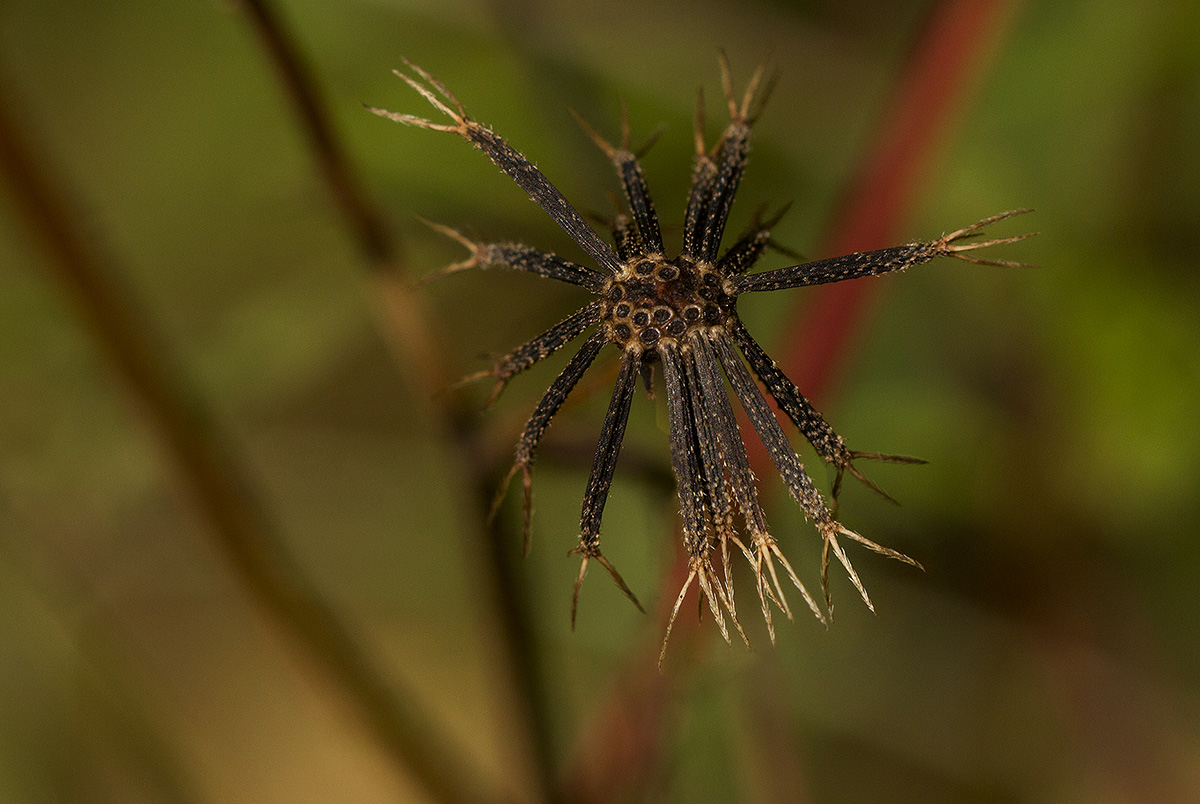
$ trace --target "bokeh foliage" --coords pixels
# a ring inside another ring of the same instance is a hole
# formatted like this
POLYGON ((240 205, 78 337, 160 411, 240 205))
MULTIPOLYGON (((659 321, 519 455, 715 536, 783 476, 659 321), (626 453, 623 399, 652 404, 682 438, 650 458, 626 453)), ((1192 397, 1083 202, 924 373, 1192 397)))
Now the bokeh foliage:
MULTIPOLYGON (((880 612, 872 618, 839 580, 837 620, 827 633, 811 621, 784 627, 773 650, 758 626, 755 653, 724 648, 707 622, 700 648, 675 663, 657 773, 631 800, 886 802, 1194 801, 1200 794, 1200 639, 1193 593, 1200 574, 1200 277, 1200 7, 1163 0, 1137 4, 1061 0, 1018 5, 924 178, 905 236, 926 239, 1003 209, 1031 205, 1040 237, 1010 252, 1043 268, 1017 271, 940 262, 888 279, 822 407, 854 447, 921 455, 928 467, 878 467, 872 475, 905 504, 896 510, 851 484, 840 504, 847 525, 922 560, 925 574, 864 555, 857 563, 880 612)), ((491 616, 477 605, 477 549, 462 535, 473 504, 422 402, 388 355, 372 321, 364 263, 330 201, 274 76, 235 3, 8 0, 0 8, 0 75, 76 200, 80 225, 115 256, 150 328, 233 433, 297 559, 380 655, 382 672, 417 687, 448 730, 464 742, 500 791, 527 791, 529 764, 506 735, 513 709, 495 678, 491 616)), ((0 195, 0 800, 175 800, 264 801, 385 800, 418 795, 393 773, 325 680, 312 676, 232 579, 162 462, 160 452, 0 195)), ((690 168, 690 122, 697 84, 716 97, 715 47, 724 46, 743 77, 769 47, 784 74, 761 125, 733 227, 761 202, 796 201, 777 238, 805 254, 815 249, 927 7, 879 2, 587 4, 288 0, 279 7, 316 72, 348 151, 388 213, 415 276, 462 255, 415 220, 418 213, 485 237, 518 239, 574 256, 573 246, 487 160, 450 138, 398 127, 363 112, 360 101, 423 114, 422 103, 388 72, 402 54, 431 69, 584 208, 606 211, 615 180, 565 109, 615 128, 619 97, 627 99, 636 132, 667 129, 644 163, 664 222, 680 219, 690 168)), ((568 768, 635 648, 658 635, 599 574, 585 585, 577 633, 566 626, 579 500, 607 393, 598 382, 566 409, 538 469, 534 552, 522 567, 552 709, 557 764, 568 768)), ((579 292, 524 275, 462 273, 423 289, 451 370, 465 374, 576 308, 579 292)), ((652 472, 622 472, 627 465, 667 466, 663 413, 639 394, 605 527, 606 551, 645 600, 672 562, 673 492, 652 472)), ((483 461, 500 462, 562 356, 516 380, 485 420, 483 461)), ((777 487, 767 516, 806 579, 815 579, 818 543, 777 487)), ((746 321, 767 345, 804 306, 801 292, 744 303, 746 321)))

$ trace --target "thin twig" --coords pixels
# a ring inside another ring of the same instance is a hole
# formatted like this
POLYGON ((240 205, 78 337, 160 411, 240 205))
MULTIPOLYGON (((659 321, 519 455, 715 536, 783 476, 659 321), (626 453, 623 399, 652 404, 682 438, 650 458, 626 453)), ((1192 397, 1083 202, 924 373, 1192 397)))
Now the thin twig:
POLYGON ((265 0, 241 0, 261 44, 279 73, 279 78, 294 108, 322 174, 364 251, 376 266, 394 265, 401 255, 396 243, 390 234, 383 215, 364 191, 362 182, 351 166, 334 131, 325 107, 320 101, 314 76, 295 45, 287 35, 279 17, 265 0))
MULTIPOLYGON (((166 800, 180 804, 199 804, 204 801, 199 781, 183 759, 181 748, 162 725, 162 707, 148 694, 146 680, 125 657, 124 645, 126 634, 118 633, 120 626, 117 612, 103 603, 80 571, 71 564, 72 557, 60 544, 18 543, 0 537, 0 564, 11 564, 28 583, 30 591, 52 619, 54 630, 70 635, 72 659, 84 704, 99 715, 101 732, 95 739, 134 763, 141 773, 140 781, 166 800), (54 559, 53 578, 40 566, 42 557, 54 559)), ((0 535, 29 532, 29 524, 6 514, 6 489, 0 489, 0 535)))
POLYGON ((536 655, 530 606, 519 586, 514 558, 519 540, 503 523, 486 521, 497 480, 478 457, 486 453, 478 433, 477 416, 462 405, 458 396, 444 392, 451 382, 425 310, 405 276, 402 248, 384 222, 384 215, 367 193, 329 121, 323 99, 294 39, 266 0, 242 0, 247 14, 311 145, 314 158, 372 266, 374 289, 372 300, 377 325, 403 372, 415 381, 418 401, 429 405, 428 412, 456 449, 458 472, 475 497, 478 522, 469 535, 477 541, 475 552, 486 558, 478 563, 482 608, 494 617, 503 659, 509 668, 508 676, 530 746, 529 757, 544 800, 554 799, 550 704, 536 655))
POLYGON ((419 402, 432 398, 450 382, 427 323, 428 317, 407 283, 402 247, 386 224, 386 218, 365 190, 363 183, 347 157, 320 96, 312 73, 275 12, 266 0, 242 0, 246 16, 277 74, 282 88, 310 145, 315 163, 373 272, 375 307, 381 331, 393 353, 401 360, 406 374, 417 382, 419 402))
POLYGON ((250 490, 255 486, 217 422, 160 349, 161 340, 148 331, 148 319, 119 282, 114 262, 101 252, 94 237, 85 237, 76 224, 75 208, 51 179, 44 159, 14 122, 18 117, 5 108, 4 88, 0 85, 0 169, 9 181, 16 206, 47 258, 47 265, 77 308, 91 334, 155 431, 167 462, 207 522, 219 548, 247 588, 284 632, 341 686, 392 757, 438 801, 470 803, 495 800, 459 757, 462 751, 434 727, 435 722, 413 694, 382 681, 357 639, 311 586, 284 549, 275 525, 250 490))

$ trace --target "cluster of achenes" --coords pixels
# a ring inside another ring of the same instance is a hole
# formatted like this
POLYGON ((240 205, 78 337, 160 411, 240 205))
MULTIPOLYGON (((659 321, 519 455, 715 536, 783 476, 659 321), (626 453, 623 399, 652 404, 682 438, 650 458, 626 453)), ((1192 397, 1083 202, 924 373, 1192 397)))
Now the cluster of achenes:
POLYGON ((724 610, 738 630, 729 559, 730 543, 748 559, 756 579, 758 598, 773 640, 769 600, 791 617, 774 562, 779 563, 819 621, 826 617, 801 582, 768 530, 726 384, 726 379, 788 488, 823 539, 821 578, 827 610, 830 606, 827 568, 832 551, 869 607, 871 602, 838 538, 843 535, 889 557, 916 565, 914 560, 871 541, 839 524, 803 466, 750 371, 835 472, 834 497, 846 471, 880 493, 854 466, 856 458, 915 463, 916 459, 850 450, 752 337, 738 316, 736 304, 740 294, 821 284, 901 270, 943 256, 989 265, 1017 265, 1008 261, 975 259, 966 252, 1030 236, 974 241, 984 226, 1027 210, 1005 212, 932 240, 748 274, 769 245, 772 220, 755 220, 747 232, 721 253, 723 232, 747 160, 751 130, 773 85, 758 68, 740 100, 733 93, 727 61, 721 58, 722 83, 731 120, 710 150, 704 143, 702 94, 697 108, 693 178, 687 201, 681 253, 669 258, 637 154, 630 151, 627 119, 619 148, 579 121, 617 169, 629 209, 609 221, 613 245, 607 244, 539 170, 494 132, 469 118, 462 105, 441 82, 416 65, 406 62, 417 77, 395 72, 449 120, 446 124, 369 107, 374 113, 405 124, 458 134, 480 149, 564 229, 595 262, 595 269, 516 243, 477 243, 446 227, 434 226, 468 247, 470 257, 438 273, 503 265, 583 287, 597 297, 571 316, 499 360, 480 375, 497 378, 493 399, 510 379, 594 326, 592 333, 547 390, 526 425, 504 487, 519 471, 524 487, 524 534, 528 550, 532 496, 531 472, 537 445, 553 416, 605 345, 612 344, 621 352, 621 363, 584 496, 577 553, 583 557, 571 607, 573 625, 579 590, 590 560, 601 564, 635 605, 641 605, 600 549, 600 525, 639 372, 652 393, 652 366, 660 363, 667 397, 670 452, 678 489, 689 572, 674 612, 695 580, 727 641, 724 610), (720 549, 722 573, 716 571, 712 552, 720 549))

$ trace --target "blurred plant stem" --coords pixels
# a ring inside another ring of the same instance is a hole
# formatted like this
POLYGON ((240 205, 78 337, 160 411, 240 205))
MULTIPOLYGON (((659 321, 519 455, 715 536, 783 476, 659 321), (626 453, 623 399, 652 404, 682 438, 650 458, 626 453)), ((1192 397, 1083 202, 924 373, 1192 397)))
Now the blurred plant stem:
POLYGON ((337 683, 396 764, 417 781, 438 801, 471 804, 494 801, 457 746, 435 727, 435 721, 412 693, 382 680, 361 643, 302 574, 283 545, 275 524, 256 499, 253 482, 221 427, 164 352, 147 316, 120 281, 116 264, 78 224, 78 208, 53 178, 46 158, 31 145, 37 138, 21 130, 15 121, 24 118, 7 107, 6 88, 0 84, 0 169, 8 181, 16 205, 60 286, 74 303, 91 337, 109 361, 162 446, 163 456, 209 526, 208 531, 247 589, 282 630, 337 683))
MULTIPOLYGON (((904 224, 925 188, 922 181, 942 141, 981 73, 987 56, 992 53, 1020 0, 945 0, 935 4, 915 42, 874 128, 876 133, 838 206, 817 256, 852 253, 894 245, 903 233, 904 224)), ((857 336, 867 327, 867 307, 881 284, 861 279, 815 287, 797 301, 781 336, 781 367, 811 400, 828 394, 857 336)))
MULTIPOLYGON (((876 133, 828 230, 829 234, 818 255, 841 254, 893 245, 920 191, 920 181, 956 109, 962 104, 989 51, 994 48, 1018 0, 944 0, 933 6, 925 23, 913 41, 905 63, 874 128, 876 133)), ((635 779, 649 780, 660 757, 654 747, 666 744, 662 735, 638 733, 635 750, 630 750, 630 742, 613 736, 633 733, 624 718, 638 712, 637 723, 669 724, 679 695, 677 683, 653 679, 658 673, 650 649, 633 651, 625 673, 629 679, 617 687, 581 746, 567 784, 575 785, 568 798, 596 802, 609 801, 635 779)), ((866 309, 876 284, 868 279, 821 285, 798 297, 784 331, 782 368, 807 396, 818 399, 829 391, 857 333, 867 325, 866 309)), ((683 553, 677 553, 676 566, 660 588, 659 599, 672 601, 683 573, 683 553)), ((769 473, 769 458, 757 439, 746 439, 755 472, 762 477, 769 473)), ((692 618, 680 618, 672 639, 693 641, 695 628, 679 628, 692 618)))
MULTIPOLYGON (((183 804, 199 804, 204 800, 198 778, 167 730, 160 726, 166 714, 152 695, 145 678, 130 661, 120 614, 109 609, 72 563, 72 557, 56 545, 18 543, 13 539, 0 538, 0 570, 11 564, 20 579, 30 579, 29 594, 49 616, 55 630, 70 636, 78 695, 79 719, 82 728, 102 730, 105 750, 130 759, 140 771, 141 780, 163 800, 183 804), (34 554, 39 559, 49 558, 53 565, 51 573, 36 565, 34 554)), ((0 534, 14 534, 29 530, 19 518, 8 516, 5 507, 7 489, 0 489, 0 534)))
POLYGON ((468 536, 477 542, 467 553, 484 557, 472 565, 482 596, 480 610, 493 621, 507 674, 499 674, 510 690, 504 699, 515 702, 527 758, 544 801, 554 800, 555 792, 548 697, 537 656, 528 603, 517 581, 518 540, 497 521, 489 524, 488 515, 497 478, 482 456, 487 454, 478 432, 478 415, 464 407, 457 395, 445 393, 450 381, 425 310, 408 281, 402 246, 386 224, 384 214, 369 196, 334 131, 317 83, 291 33, 266 0, 242 0, 243 8, 309 142, 311 154, 371 268, 374 293, 372 304, 378 327, 403 373, 415 380, 415 397, 455 447, 457 472, 474 499, 474 526, 468 536))
POLYGON ((383 214, 364 189, 364 184, 352 166, 334 130, 314 77, 279 17, 265 0, 241 0, 241 5, 261 47, 274 70, 284 93, 307 140, 314 163, 361 251, 374 272, 383 334, 391 346, 394 355, 403 362, 402 369, 418 381, 418 404, 437 398, 450 379, 446 374, 424 312, 406 282, 407 272, 401 246, 388 227, 383 214))

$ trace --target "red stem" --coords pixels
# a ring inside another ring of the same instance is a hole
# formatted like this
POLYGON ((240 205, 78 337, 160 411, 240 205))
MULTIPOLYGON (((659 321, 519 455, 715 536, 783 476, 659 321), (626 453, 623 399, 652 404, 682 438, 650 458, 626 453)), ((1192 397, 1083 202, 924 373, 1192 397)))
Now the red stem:
MULTIPOLYGON (((878 136, 869 149, 832 224, 821 254, 842 254, 894 244, 920 187, 920 181, 954 113, 981 66, 981 55, 996 39, 1014 0, 946 0, 936 5, 906 64, 877 126, 878 136)), ((635 781, 650 778, 658 759, 663 736, 649 729, 670 722, 668 714, 679 703, 672 683, 661 679, 650 650, 634 649, 628 671, 583 743, 574 772, 567 777, 567 789, 589 801, 608 800, 635 781), (620 773, 596 773, 620 767, 620 773)), ((863 321, 873 283, 855 280, 815 288, 816 297, 798 303, 790 324, 785 327, 782 368, 807 395, 818 398, 827 392, 863 321)), ((682 556, 660 590, 660 601, 672 604, 683 577, 682 556)), ((694 619, 683 615, 691 606, 685 603, 671 641, 692 642, 694 619)), ((746 440, 756 472, 764 475, 770 462, 756 438, 746 440)))
MULTIPOLYGON (((880 136, 873 142, 830 225, 828 238, 819 251, 820 255, 838 255, 896 245, 932 160, 968 90, 978 75, 989 44, 995 42, 1012 3, 1007 0, 947 0, 934 8, 876 128, 880 136)), ((794 314, 783 335, 780 366, 811 400, 826 395, 865 321, 866 308, 879 284, 861 279, 819 286, 794 308, 794 314)))

